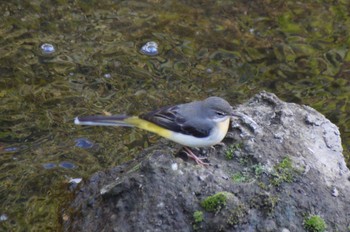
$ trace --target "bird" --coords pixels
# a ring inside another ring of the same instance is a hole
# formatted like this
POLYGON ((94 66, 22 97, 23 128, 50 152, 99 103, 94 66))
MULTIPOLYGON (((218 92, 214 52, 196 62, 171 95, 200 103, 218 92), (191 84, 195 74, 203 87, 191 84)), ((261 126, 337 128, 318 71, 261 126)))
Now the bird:
POLYGON ((163 107, 159 109, 137 116, 119 115, 78 116, 74 120, 75 125, 104 126, 113 126, 134 127, 154 133, 167 139, 184 146, 185 153, 199 165, 205 166, 209 164, 204 162, 194 154, 190 148, 210 147, 221 142, 228 132, 230 122, 230 118, 234 115, 232 106, 224 99, 216 96, 212 96, 200 101, 195 101, 187 103, 163 107))

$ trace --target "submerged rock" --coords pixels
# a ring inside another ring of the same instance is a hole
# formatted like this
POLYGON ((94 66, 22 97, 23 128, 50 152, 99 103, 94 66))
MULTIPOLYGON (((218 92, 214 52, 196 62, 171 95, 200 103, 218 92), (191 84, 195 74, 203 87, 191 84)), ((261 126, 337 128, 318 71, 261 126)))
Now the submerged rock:
POLYGON ((350 224, 350 190, 349 171, 344 161, 338 128, 323 116, 312 108, 282 101, 272 94, 262 92, 244 104, 236 108, 238 117, 233 118, 231 128, 225 140, 225 146, 216 146, 215 150, 209 148, 205 150, 211 165, 207 168, 199 166, 190 160, 184 160, 172 155, 173 150, 155 146, 145 151, 137 161, 127 163, 107 171, 94 174, 76 194, 75 198, 62 214, 64 231, 222 231, 305 231, 305 218, 311 215, 316 215, 324 221, 328 231, 347 231, 350 224), (337 192, 335 198, 334 188, 337 192))

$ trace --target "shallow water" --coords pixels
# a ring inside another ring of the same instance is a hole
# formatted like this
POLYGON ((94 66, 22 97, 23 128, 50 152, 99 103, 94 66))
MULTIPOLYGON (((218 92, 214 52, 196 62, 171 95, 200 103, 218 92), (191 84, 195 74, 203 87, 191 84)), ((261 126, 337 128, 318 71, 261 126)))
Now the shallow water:
POLYGON ((73 178, 86 178, 93 173, 132 159, 144 148, 158 141, 159 137, 128 128, 82 127, 73 125, 74 116, 81 115, 111 113, 116 114, 125 113, 138 114, 161 106, 200 99, 215 95, 223 97, 233 104, 238 104, 262 90, 273 92, 286 101, 309 105, 315 108, 340 127, 345 153, 349 158, 350 140, 350 53, 350 3, 341 0, 334 4, 329 1, 268 1, 163 1, 156 0, 141 1, 57 1, 11 1, 0 4, 0 165, 0 231, 42 231, 59 230, 61 218, 60 207, 69 199, 68 182, 73 178), (158 55, 149 56, 140 52, 140 48, 149 41, 155 41, 158 45, 158 55), (41 46, 44 42, 54 46, 54 52, 42 53, 41 46))

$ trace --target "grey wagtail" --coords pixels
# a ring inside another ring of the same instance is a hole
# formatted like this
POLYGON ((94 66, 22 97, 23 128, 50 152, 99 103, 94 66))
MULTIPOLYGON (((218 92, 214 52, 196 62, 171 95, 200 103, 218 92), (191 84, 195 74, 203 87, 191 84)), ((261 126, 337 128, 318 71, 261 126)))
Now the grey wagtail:
POLYGON ((74 123, 78 125, 122 126, 135 127, 149 131, 185 146, 184 148, 187 155, 195 160, 197 164, 207 165, 191 151, 188 147, 208 147, 220 143, 225 136, 229 128, 230 118, 233 114, 233 110, 230 104, 224 99, 217 97, 210 97, 202 101, 198 101, 166 107, 137 116, 116 115, 110 116, 94 116, 76 117, 74 123))

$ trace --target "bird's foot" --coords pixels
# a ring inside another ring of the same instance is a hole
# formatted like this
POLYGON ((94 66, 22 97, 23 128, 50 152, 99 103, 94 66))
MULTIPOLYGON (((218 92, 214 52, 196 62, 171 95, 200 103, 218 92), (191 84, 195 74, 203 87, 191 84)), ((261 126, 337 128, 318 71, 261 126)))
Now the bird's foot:
POLYGON ((191 158, 199 165, 205 166, 205 167, 209 166, 209 163, 204 162, 204 161, 202 160, 206 158, 200 158, 195 155, 188 147, 184 147, 185 152, 189 158, 191 158))

